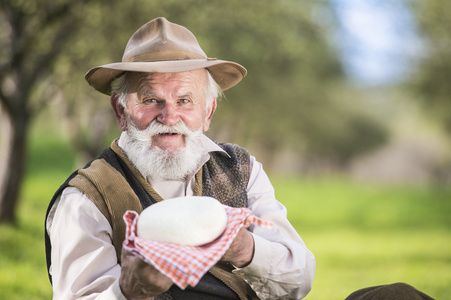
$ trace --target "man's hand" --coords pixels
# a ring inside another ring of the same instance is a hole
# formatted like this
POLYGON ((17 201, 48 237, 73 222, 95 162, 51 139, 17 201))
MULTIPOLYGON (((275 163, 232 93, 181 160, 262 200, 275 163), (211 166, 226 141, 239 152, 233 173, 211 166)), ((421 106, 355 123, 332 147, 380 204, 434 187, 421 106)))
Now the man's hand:
POLYGON ((119 282, 122 292, 127 299, 132 300, 140 300, 149 299, 166 291, 171 287, 172 283, 171 279, 164 275, 152 266, 130 252, 124 249, 122 251, 121 273, 119 282))
POLYGON ((233 266, 241 268, 246 266, 252 261, 254 253, 254 240, 252 235, 246 228, 241 229, 229 248, 224 255, 222 259, 224 261, 230 262, 233 266))

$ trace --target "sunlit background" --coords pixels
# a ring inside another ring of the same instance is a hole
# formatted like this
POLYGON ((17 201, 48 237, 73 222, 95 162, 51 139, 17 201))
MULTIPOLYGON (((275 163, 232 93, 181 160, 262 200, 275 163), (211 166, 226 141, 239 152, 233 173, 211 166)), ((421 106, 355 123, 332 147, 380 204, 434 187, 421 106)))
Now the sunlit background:
POLYGON ((239 62, 247 68, 249 74, 239 85, 228 91, 220 102, 208 135, 218 142, 232 142, 248 148, 264 166, 275 186, 277 198, 288 207, 290 220, 316 256, 318 265, 314 288, 308 299, 343 299, 357 288, 400 281, 409 283, 438 299, 451 295, 451 218, 451 188, 451 98, 451 2, 446 0, 423 1, 419 0, 247 0, 208 1, 198 0, 132 0, 128 1, 12 0, 0 2, 0 223, 0 299, 50 299, 51 288, 46 277, 43 244, 43 221, 47 204, 56 189, 71 172, 99 154, 119 134, 107 96, 98 93, 85 82, 83 76, 92 67, 120 60, 128 38, 144 23, 159 16, 190 28, 208 56, 239 62))

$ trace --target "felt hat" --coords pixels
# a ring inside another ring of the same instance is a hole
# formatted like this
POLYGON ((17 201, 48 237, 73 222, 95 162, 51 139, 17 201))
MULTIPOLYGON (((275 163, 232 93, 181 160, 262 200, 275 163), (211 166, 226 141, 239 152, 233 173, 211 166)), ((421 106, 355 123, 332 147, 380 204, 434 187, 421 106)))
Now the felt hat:
POLYGON ((86 73, 85 78, 90 85, 100 92, 108 95, 111 94, 111 82, 125 71, 136 72, 145 72, 168 73, 182 72, 205 68, 209 71, 212 76, 222 90, 226 90, 232 87, 242 80, 247 72, 245 68, 237 63, 208 57, 201 48, 196 38, 187 28, 168 21, 167 19, 161 17, 150 21, 137 30, 132 36, 126 45, 123 57, 121 62, 107 64, 93 68, 86 73))

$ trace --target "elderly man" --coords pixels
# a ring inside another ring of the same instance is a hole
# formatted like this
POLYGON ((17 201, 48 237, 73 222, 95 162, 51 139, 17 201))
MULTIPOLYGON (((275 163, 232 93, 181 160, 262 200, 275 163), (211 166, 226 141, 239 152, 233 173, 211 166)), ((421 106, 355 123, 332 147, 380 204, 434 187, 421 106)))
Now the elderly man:
POLYGON ((157 18, 144 25, 131 38, 126 47, 122 62, 105 65, 90 70, 85 78, 96 90, 111 96, 111 103, 122 133, 119 139, 84 168, 74 172, 56 193, 49 206, 46 221, 46 242, 47 262, 55 299, 183 299, 296 299, 304 297, 311 289, 315 267, 314 257, 286 218, 286 208, 275 199, 273 188, 260 163, 243 148, 230 144, 217 144, 204 135, 210 125, 217 104, 216 99, 221 92, 237 84, 246 74, 245 68, 236 63, 208 58, 190 31, 163 18, 157 18), (271 229, 254 226, 240 230, 218 264, 205 274, 196 286, 181 289, 153 266, 122 247, 125 231, 122 216, 126 210, 140 211, 156 202, 175 197, 208 195, 231 207, 248 207, 257 218, 273 222, 271 229))

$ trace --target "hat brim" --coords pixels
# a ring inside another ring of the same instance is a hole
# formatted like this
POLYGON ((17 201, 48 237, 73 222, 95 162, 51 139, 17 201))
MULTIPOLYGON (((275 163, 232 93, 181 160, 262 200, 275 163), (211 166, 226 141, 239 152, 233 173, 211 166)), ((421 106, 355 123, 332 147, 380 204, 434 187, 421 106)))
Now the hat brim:
POLYGON ((246 76, 247 72, 244 67, 237 63, 222 60, 212 59, 190 59, 188 60, 158 61, 152 62, 124 62, 108 64, 93 68, 86 73, 85 78, 88 83, 98 91, 107 95, 111 95, 111 82, 118 76, 124 72, 137 72, 160 73, 172 73, 183 72, 206 68, 210 73, 222 90, 224 91, 232 87, 241 81, 246 76))

